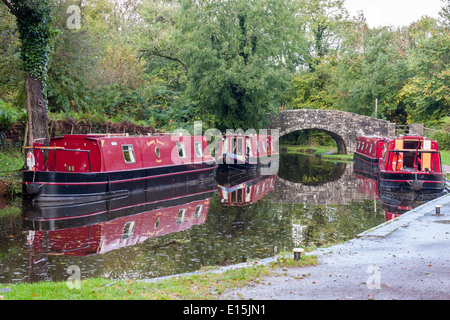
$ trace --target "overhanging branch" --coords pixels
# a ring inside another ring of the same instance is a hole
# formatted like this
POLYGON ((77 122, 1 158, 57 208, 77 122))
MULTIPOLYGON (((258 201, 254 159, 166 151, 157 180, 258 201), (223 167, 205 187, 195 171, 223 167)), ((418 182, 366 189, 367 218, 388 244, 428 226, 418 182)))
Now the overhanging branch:
POLYGON ((188 68, 186 64, 179 59, 175 57, 170 56, 162 53, 158 51, 146 50, 139 50, 145 55, 152 55, 180 63, 186 72, 188 71, 188 68))

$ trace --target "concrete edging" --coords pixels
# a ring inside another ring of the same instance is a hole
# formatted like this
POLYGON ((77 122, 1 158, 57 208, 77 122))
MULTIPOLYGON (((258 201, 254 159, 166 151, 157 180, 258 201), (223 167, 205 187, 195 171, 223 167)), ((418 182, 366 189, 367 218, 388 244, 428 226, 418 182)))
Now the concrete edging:
POLYGON ((435 206, 440 204, 443 205, 450 203, 450 193, 436 199, 427 202, 411 210, 392 220, 386 222, 375 227, 365 231, 357 235, 356 234, 356 238, 362 238, 366 239, 377 238, 383 238, 389 235, 395 231, 400 227, 409 225, 412 221, 416 220, 420 217, 427 213, 433 213, 435 210, 435 206))

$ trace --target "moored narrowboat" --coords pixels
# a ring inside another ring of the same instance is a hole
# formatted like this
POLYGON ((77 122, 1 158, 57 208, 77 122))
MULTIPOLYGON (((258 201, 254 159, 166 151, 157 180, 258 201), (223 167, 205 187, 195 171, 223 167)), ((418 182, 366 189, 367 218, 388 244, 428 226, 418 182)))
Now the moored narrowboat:
POLYGON ((439 193, 444 191, 445 185, 445 178, 442 170, 440 154, 437 142, 421 136, 414 136, 401 136, 396 138, 388 139, 384 142, 384 146, 382 158, 380 164, 380 171, 379 175, 380 181, 380 188, 386 191, 393 191, 397 192, 412 191, 427 193, 439 193))
POLYGON ((34 203, 44 205, 50 205, 61 202, 67 202, 93 201, 127 194, 132 191, 138 191, 213 177, 217 165, 214 158, 210 155, 206 138, 199 136, 185 136, 177 134, 160 134, 144 136, 134 136, 111 134, 79 134, 52 138, 48 147, 36 141, 32 147, 26 148, 27 160, 27 167, 23 174, 23 197, 31 198, 34 203))
POLYGON ((270 135, 261 135, 227 134, 222 137, 219 153, 216 159, 221 169, 255 170, 262 166, 270 166, 272 161, 277 160, 279 155, 275 139, 270 135))
POLYGON ((373 136, 360 136, 358 139, 356 151, 355 150, 353 161, 354 159, 354 170, 360 173, 368 174, 374 176, 378 176, 379 172, 379 163, 382 156, 384 145, 386 138, 373 136))

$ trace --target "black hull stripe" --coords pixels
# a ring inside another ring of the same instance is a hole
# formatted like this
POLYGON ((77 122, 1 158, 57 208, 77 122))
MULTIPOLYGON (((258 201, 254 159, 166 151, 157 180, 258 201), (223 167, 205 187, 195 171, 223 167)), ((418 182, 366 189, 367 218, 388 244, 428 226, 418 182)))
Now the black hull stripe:
MULTIPOLYGON (((196 167, 190 166, 184 166, 175 172, 166 172, 148 169, 132 171, 94 174, 74 173, 67 174, 66 178, 62 174, 57 175, 51 172, 39 172, 33 182, 40 184, 42 189, 40 194, 34 196, 34 202, 55 202, 80 201, 82 197, 86 197, 96 200, 127 193, 128 191, 144 190, 163 187, 176 184, 207 179, 213 176, 217 166, 198 165, 196 167), (97 175, 99 181, 92 181, 93 175, 97 175), (111 180, 101 180, 109 177, 111 180)), ((23 194, 26 196, 31 196, 27 193, 26 186, 33 181, 33 175, 26 172, 24 173, 23 194)))
POLYGON ((143 179, 155 176, 170 175, 196 170, 205 169, 216 168, 217 164, 211 164, 204 163, 200 164, 189 164, 151 168, 132 170, 107 172, 89 173, 58 172, 32 171, 23 171, 23 182, 26 184, 33 182, 40 183, 50 183, 54 184, 59 183, 72 183, 95 184, 110 183, 126 181, 130 181, 138 179, 143 179))

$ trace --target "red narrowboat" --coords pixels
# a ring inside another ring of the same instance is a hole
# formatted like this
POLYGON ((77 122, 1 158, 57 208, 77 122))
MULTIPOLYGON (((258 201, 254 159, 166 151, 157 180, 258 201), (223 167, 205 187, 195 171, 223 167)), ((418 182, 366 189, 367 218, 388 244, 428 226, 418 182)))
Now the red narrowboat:
POLYGON ((249 170, 254 170, 261 166, 270 166, 272 160, 275 160, 279 156, 278 149, 274 137, 270 135, 265 135, 225 134, 222 139, 218 157, 216 159, 221 168, 249 170))
POLYGON ((180 183, 190 180, 201 180, 213 176, 217 165, 214 158, 210 155, 206 138, 199 136, 185 136, 177 134, 160 134, 144 136, 134 136, 111 134, 80 134, 52 138, 48 147, 35 141, 32 147, 26 148, 27 158, 27 167, 23 174, 23 193, 25 197, 31 198, 34 203, 45 205, 61 202, 91 201, 126 194, 132 191, 146 190, 151 188, 180 183))
POLYGON ((445 179, 441 164, 440 154, 437 142, 421 136, 414 136, 402 136, 395 138, 385 140, 382 158, 380 162, 380 171, 379 175, 380 181, 380 188, 386 191, 413 191, 427 193, 439 193, 445 191, 445 179))
POLYGON ((382 156, 384 145, 386 138, 373 136, 360 136, 358 139, 356 151, 355 150, 353 161, 354 159, 354 170, 360 173, 364 173, 375 176, 378 176, 379 172, 379 162, 382 156))

